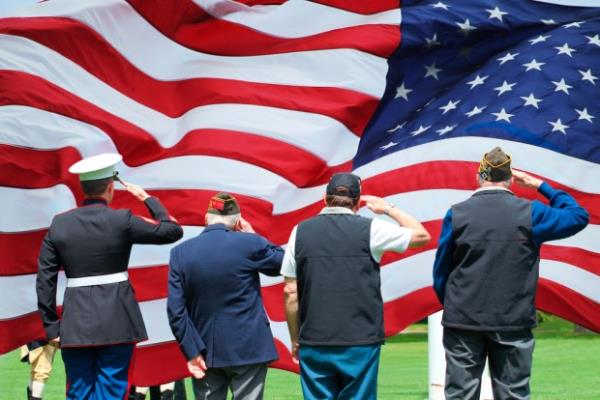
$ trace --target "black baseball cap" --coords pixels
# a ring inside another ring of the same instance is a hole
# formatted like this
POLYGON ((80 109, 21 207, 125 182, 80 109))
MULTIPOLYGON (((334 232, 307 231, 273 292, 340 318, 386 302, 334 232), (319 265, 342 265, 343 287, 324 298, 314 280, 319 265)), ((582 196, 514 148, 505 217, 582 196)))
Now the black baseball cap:
POLYGON ((328 184, 326 190, 326 194, 329 195, 343 196, 353 198, 358 198, 361 193, 361 181, 360 177, 351 173, 338 173, 333 175, 328 184))

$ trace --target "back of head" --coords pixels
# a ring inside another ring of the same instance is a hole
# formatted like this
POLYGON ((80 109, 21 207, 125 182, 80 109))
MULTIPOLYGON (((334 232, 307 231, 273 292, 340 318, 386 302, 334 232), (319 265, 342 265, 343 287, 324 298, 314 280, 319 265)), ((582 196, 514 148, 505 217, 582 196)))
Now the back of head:
POLYGON ((103 196, 108 190, 109 186, 113 181, 113 177, 107 178, 94 180, 82 181, 80 183, 82 190, 85 196, 90 197, 103 196))
POLYGON ((361 190, 361 181, 359 176, 349 173, 339 173, 334 175, 333 175, 326 189, 326 203, 328 207, 343 207, 353 209, 357 207, 360 198, 361 190))
POLYGON ((483 156, 478 170, 479 182, 480 186, 510 186, 512 176, 511 163, 511 157, 507 154, 499 147, 495 147, 483 156))
POLYGON ((225 225, 229 228, 235 227, 240 217, 240 208, 236 198, 227 193, 223 192, 219 192, 210 199, 206 217, 206 224, 208 225, 221 223, 225 225))

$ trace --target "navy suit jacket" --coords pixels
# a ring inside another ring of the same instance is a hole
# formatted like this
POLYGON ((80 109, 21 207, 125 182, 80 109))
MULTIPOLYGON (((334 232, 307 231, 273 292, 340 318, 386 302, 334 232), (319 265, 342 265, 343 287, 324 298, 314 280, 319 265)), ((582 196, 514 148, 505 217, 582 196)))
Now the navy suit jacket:
POLYGON ((263 305, 260 289, 259 272, 273 276, 279 275, 284 252, 281 248, 272 244, 257 234, 231 231, 222 224, 214 224, 206 227, 200 235, 184 242, 172 249, 169 264, 169 289, 167 305, 170 327, 188 361, 201 353, 208 367, 225 367, 269 362, 278 358, 268 320, 263 305))

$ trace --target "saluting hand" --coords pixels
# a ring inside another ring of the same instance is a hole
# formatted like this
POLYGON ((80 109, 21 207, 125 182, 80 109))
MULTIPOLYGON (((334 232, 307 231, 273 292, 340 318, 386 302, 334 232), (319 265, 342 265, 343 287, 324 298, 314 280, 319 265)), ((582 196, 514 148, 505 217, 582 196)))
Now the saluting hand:
POLYGON ((201 379, 205 376, 207 368, 206 364, 202 356, 200 354, 194 358, 188 361, 187 364, 189 372, 197 379, 201 379))
POLYGON ((237 224, 236 223, 235 230, 237 231, 251 233, 255 233, 255 232, 253 228, 249 222, 242 217, 240 215, 240 217, 237 224))
POLYGON ((362 195, 360 198, 361 201, 366 202, 366 206, 372 211, 376 214, 383 214, 389 206, 388 202, 381 198, 376 196, 368 195, 362 195))
POLYGON ((524 172, 512 169, 512 175, 514 179, 514 182, 526 188, 537 190, 543 182, 543 181, 528 174, 524 172))
POLYGON ((137 185, 125 182, 126 181, 120 180, 121 183, 125 186, 126 190, 137 198, 141 201, 143 201, 150 197, 146 191, 141 187, 137 185))

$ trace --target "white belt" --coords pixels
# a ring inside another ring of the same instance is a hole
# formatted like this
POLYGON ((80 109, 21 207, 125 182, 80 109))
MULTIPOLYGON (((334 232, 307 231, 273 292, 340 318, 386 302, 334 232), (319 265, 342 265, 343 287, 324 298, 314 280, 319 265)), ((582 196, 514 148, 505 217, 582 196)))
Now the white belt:
POLYGON ((128 272, 120 272, 116 273, 103 275, 74 278, 67 278, 67 287, 83 287, 87 286, 107 284, 120 282, 128 280, 128 272))

